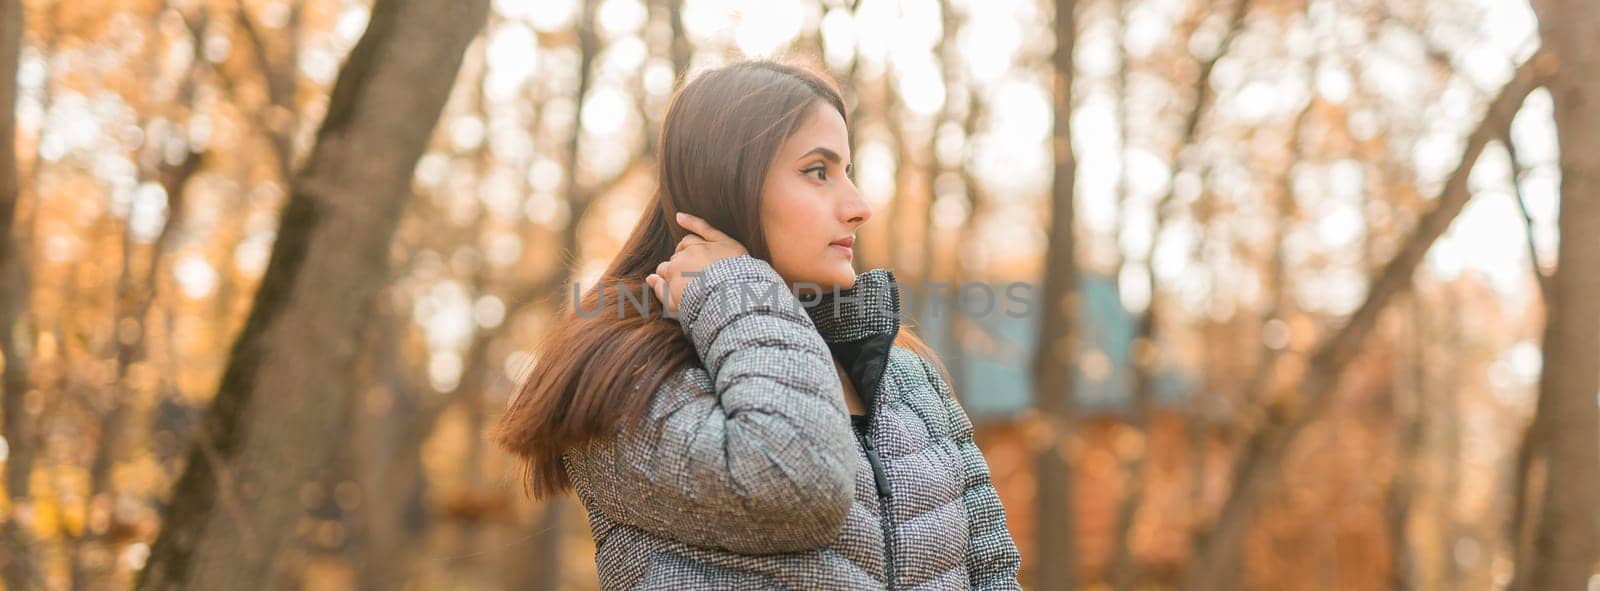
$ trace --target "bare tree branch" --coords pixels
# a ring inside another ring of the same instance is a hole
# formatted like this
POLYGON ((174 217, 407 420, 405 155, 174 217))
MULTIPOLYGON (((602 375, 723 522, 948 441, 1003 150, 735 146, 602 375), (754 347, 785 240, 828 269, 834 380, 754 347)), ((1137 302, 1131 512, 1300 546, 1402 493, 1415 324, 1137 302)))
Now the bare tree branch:
POLYGON ((1501 143, 1506 149, 1512 173, 1510 179, 1515 199, 1524 224, 1526 241, 1531 269, 1541 294, 1547 303, 1550 299, 1551 289, 1548 275, 1542 270, 1535 240, 1535 225, 1520 181, 1527 171, 1520 159, 1518 151, 1508 131, 1500 137, 1501 143))
POLYGON ((1444 185, 1431 210, 1421 217, 1409 237, 1373 280, 1366 299, 1341 329, 1322 342, 1312 357, 1299 389, 1301 394, 1298 400, 1281 399, 1271 402, 1268 423, 1245 443, 1233 470, 1232 493, 1224 505, 1213 529, 1202 537, 1201 553, 1188 582, 1189 590, 1216 591, 1225 588, 1231 574, 1239 572, 1243 540, 1253 522, 1254 511, 1276 483, 1281 465, 1296 435, 1327 406, 1347 364, 1357 355, 1385 307, 1400 293, 1409 287, 1414 272, 1432 245, 1466 205, 1471 196, 1466 180, 1487 143, 1502 134, 1527 96, 1539 84, 1550 65, 1542 53, 1524 63, 1490 104, 1482 120, 1468 137, 1461 160, 1444 185))

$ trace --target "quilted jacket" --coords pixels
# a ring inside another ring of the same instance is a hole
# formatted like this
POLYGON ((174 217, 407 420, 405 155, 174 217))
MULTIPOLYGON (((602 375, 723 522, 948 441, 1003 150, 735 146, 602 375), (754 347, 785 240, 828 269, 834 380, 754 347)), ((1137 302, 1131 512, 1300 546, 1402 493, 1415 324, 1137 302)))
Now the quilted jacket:
POLYGON ((563 458, 576 493, 586 508, 595 543, 598 576, 603 589, 1018 589, 1019 556, 983 455, 972 439, 972 424, 936 368, 911 351, 892 345, 899 328, 900 295, 892 272, 877 268, 858 275, 854 287, 801 302, 768 262, 747 254, 715 261, 685 286, 676 319, 693 343, 704 367, 687 367, 672 374, 654 394, 643 422, 619 426, 616 435, 570 449, 563 458), (851 420, 833 359, 838 358, 869 412, 851 420))

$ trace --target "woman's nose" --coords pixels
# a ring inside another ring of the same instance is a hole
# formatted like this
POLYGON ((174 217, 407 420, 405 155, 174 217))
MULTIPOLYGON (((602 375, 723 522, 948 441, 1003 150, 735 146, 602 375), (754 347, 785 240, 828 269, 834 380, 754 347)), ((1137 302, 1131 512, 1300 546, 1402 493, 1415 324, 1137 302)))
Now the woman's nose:
POLYGON ((871 207, 862 197, 858 189, 851 187, 843 202, 842 216, 846 223, 855 224, 863 224, 871 217, 872 213, 871 207))

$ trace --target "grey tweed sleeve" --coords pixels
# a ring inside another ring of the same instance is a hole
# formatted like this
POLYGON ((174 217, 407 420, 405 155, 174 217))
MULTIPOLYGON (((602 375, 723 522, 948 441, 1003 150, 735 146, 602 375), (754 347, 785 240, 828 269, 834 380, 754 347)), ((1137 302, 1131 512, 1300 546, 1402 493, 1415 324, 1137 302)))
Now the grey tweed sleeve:
POLYGON ((685 285, 677 319, 696 349, 705 369, 690 367, 672 374, 654 394, 644 422, 622 426, 614 439, 595 442, 575 458, 600 510, 616 521, 689 544, 751 554, 790 552, 814 548, 835 541, 852 503, 855 450, 842 390, 828 347, 786 283, 767 262, 747 254, 715 261, 685 285))
POLYGON ((987 463, 974 439, 972 422, 962 406, 950 392, 942 379, 936 377, 950 422, 953 437, 960 454, 965 476, 963 502, 969 525, 969 543, 965 560, 972 590, 1021 590, 1017 578, 1021 557, 1007 526, 1006 514, 991 477, 987 463))

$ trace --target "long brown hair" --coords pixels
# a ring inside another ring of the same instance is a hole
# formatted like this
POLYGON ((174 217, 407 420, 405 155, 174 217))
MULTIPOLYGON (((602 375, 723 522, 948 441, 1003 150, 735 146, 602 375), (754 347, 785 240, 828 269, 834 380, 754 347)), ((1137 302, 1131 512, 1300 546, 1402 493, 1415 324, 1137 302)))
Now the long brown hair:
MULTIPOLYGON (((848 118, 841 92, 830 79, 806 67, 763 60, 743 61, 705 72, 682 87, 670 101, 659 142, 659 186, 640 221, 594 287, 589 287, 537 345, 534 365, 490 435, 496 444, 524 461, 525 487, 536 500, 558 495, 571 488, 561 458, 569 448, 614 432, 620 421, 634 421, 643 415, 652 394, 671 373, 686 364, 700 365, 697 353, 675 319, 667 319, 643 279, 661 262, 670 259, 686 230, 671 221, 680 210, 701 217, 745 246, 753 257, 771 260, 759 219, 761 190, 771 161, 785 141, 804 123, 809 105, 821 99, 848 118)), ((904 326, 895 343, 929 359, 944 372, 932 350, 904 326)))

